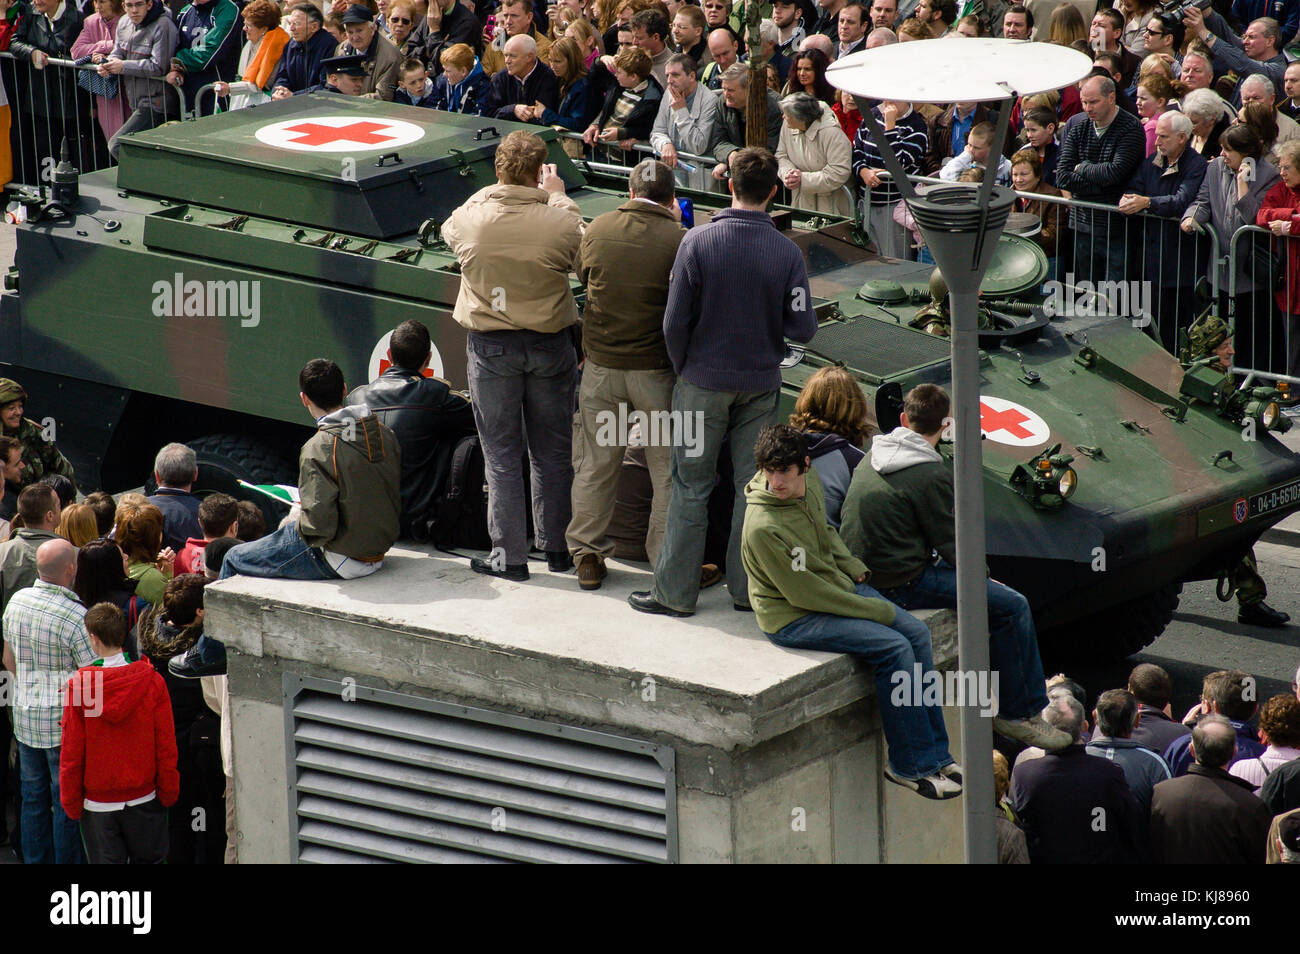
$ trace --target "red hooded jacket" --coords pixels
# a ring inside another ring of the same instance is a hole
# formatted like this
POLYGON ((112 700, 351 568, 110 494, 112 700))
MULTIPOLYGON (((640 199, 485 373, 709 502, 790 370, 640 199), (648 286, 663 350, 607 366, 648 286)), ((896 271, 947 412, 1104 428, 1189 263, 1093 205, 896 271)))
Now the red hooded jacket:
POLYGON ((162 806, 172 806, 180 795, 176 740, 170 700, 164 679, 143 659, 125 666, 106 668, 97 664, 80 668, 65 688, 60 767, 60 799, 69 819, 79 819, 83 813, 83 801, 126 802, 155 792, 162 806))

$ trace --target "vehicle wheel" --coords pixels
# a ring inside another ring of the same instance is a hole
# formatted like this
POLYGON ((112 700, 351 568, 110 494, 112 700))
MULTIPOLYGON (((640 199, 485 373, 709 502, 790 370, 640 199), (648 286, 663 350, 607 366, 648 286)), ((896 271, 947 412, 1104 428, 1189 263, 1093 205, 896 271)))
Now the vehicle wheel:
POLYGON ((1066 662, 1085 659, 1092 662, 1120 660, 1138 652, 1160 636, 1171 620, 1179 604, 1182 583, 1174 583, 1049 631, 1040 633, 1040 646, 1044 655, 1054 661, 1066 662))
MULTIPOLYGON (((239 500, 251 500, 262 509, 268 531, 273 530, 288 511, 288 506, 279 504, 262 494, 246 489, 239 484, 240 479, 255 484, 297 484, 297 461, 268 443, 249 436, 228 433, 207 435, 187 442, 197 456, 198 478, 192 490, 193 495, 201 498, 215 492, 225 493, 239 500)), ((151 474, 145 488, 146 494, 155 492, 156 486, 151 474)))

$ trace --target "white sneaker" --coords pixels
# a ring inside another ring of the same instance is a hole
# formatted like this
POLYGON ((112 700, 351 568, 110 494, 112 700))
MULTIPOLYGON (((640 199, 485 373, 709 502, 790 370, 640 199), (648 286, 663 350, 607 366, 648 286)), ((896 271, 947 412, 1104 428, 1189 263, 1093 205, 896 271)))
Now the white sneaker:
POLYGON ((887 765, 884 770, 884 776, 888 781, 909 789, 926 798, 933 800, 944 800, 955 797, 961 794, 962 788, 960 783, 942 774, 936 774, 920 779, 911 780, 898 777, 887 765))

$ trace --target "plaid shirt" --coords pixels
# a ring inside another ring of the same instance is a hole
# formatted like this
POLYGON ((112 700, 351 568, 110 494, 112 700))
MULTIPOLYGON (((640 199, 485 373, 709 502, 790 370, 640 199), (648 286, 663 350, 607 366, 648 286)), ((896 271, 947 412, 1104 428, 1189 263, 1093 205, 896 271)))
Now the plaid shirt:
POLYGON ((86 610, 71 590, 39 579, 29 588, 21 590, 9 600, 3 615, 3 638, 12 649, 16 662, 14 709, 14 734, 23 744, 40 749, 58 748, 61 742, 60 722, 63 710, 63 688, 77 670, 98 658, 90 646, 83 622, 86 610))

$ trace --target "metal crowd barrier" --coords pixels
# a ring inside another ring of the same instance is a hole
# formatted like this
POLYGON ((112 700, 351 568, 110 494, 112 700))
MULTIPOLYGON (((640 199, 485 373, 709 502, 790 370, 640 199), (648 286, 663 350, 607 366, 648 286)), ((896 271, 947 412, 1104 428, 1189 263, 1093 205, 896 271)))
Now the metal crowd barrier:
MULTIPOLYGON (((77 85, 77 73, 95 74, 95 64, 78 65, 71 59, 51 58, 40 70, 27 59, 6 51, 0 54, 0 77, 10 109, 9 140, 13 166, 10 181, 32 189, 47 184, 60 158, 63 141, 68 142, 71 163, 84 173, 95 171, 114 165, 106 145, 109 137, 131 113, 125 99, 125 84, 119 81, 116 97, 96 96, 77 85)), ((164 97, 166 120, 182 119, 177 97, 164 97)), ((149 77, 143 79, 164 87, 165 79, 149 77)))
POLYGON ((1290 267, 1291 236, 1275 236, 1267 229, 1248 224, 1232 234, 1226 263, 1227 289, 1224 311, 1234 326, 1235 365, 1252 381, 1257 378, 1300 384, 1297 353, 1300 349, 1300 277, 1290 267))

